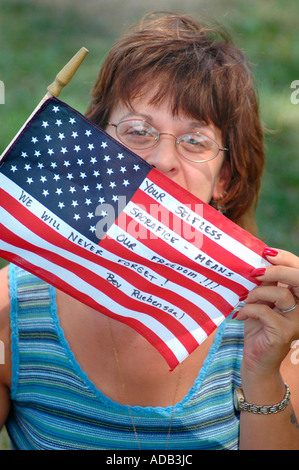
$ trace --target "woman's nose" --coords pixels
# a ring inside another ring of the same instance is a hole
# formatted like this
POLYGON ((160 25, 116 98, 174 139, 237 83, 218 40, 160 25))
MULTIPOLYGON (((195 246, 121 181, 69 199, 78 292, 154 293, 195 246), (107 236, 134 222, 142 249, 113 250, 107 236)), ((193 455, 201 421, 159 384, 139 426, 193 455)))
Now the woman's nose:
POLYGON ((148 155, 145 159, 149 163, 156 168, 161 172, 165 174, 170 174, 176 171, 180 164, 180 158, 176 146, 176 140, 174 135, 168 134, 160 134, 160 138, 157 144, 149 150, 148 155))

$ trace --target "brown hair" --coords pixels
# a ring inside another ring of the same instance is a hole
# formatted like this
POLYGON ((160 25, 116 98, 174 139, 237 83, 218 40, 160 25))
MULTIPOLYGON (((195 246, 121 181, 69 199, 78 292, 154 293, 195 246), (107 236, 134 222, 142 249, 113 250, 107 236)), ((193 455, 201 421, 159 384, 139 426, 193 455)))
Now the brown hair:
POLYGON ((183 112, 205 123, 212 123, 222 131, 223 145, 229 149, 226 156, 230 164, 231 178, 221 204, 225 209, 226 216, 251 232, 256 233, 254 218, 264 161, 263 131, 260 121, 254 79, 242 52, 232 44, 228 33, 221 28, 208 27, 184 15, 155 13, 147 16, 139 23, 130 28, 113 46, 104 63, 92 92, 92 100, 86 112, 88 118, 103 128, 108 124, 110 114, 115 104, 120 102, 129 105, 131 100, 153 87, 153 83, 158 84, 158 90, 152 100, 153 104, 162 101, 166 96, 171 99, 173 113, 183 112))

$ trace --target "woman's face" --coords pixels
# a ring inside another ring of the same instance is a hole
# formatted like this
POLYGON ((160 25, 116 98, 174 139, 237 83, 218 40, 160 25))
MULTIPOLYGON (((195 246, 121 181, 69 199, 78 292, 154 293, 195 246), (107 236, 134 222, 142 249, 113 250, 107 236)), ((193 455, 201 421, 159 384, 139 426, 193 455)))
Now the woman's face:
MULTIPOLYGON (((161 172, 208 204, 213 196, 214 200, 221 199, 222 195, 225 190, 229 180, 229 168, 227 163, 223 165, 224 159, 224 154, 221 150, 215 159, 209 161, 198 163, 186 160, 178 153, 173 135, 178 136, 189 133, 196 132, 200 132, 216 141, 222 148, 221 131, 212 125, 205 125, 191 117, 180 113, 174 116, 171 110, 170 102, 166 99, 158 105, 149 104, 152 94, 148 93, 132 101, 130 108, 123 105, 116 106, 113 110, 109 119, 110 123, 117 124, 124 119, 140 119, 145 120, 161 133, 173 134, 171 135, 162 135, 158 144, 154 147, 143 150, 135 150, 133 151, 161 172)), ((107 126, 106 130, 112 137, 117 138, 114 126, 107 126)))

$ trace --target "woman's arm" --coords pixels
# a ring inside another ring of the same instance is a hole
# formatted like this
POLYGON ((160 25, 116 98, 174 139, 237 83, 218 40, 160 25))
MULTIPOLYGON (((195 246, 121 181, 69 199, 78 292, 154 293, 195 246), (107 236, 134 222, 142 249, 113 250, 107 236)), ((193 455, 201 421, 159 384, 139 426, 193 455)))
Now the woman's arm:
POLYGON ((246 402, 258 405, 273 405, 281 402, 285 394, 284 380, 287 375, 291 394, 291 400, 285 409, 275 414, 255 414, 245 411, 241 411, 240 426, 240 449, 299 449, 299 426, 296 418, 299 414, 298 404, 299 380, 299 369, 293 374, 287 373, 282 376, 281 372, 290 370, 299 366, 286 363, 286 358, 289 352, 293 341, 299 339, 299 304, 289 312, 281 312, 294 305, 295 301, 299 302, 299 258, 287 252, 279 250, 278 254, 267 258, 274 264, 267 268, 264 274, 257 277, 263 283, 249 293, 245 305, 236 316, 237 320, 245 320, 245 331, 244 354, 241 369, 242 386, 246 402))
POLYGON ((10 329, 10 303, 8 281, 8 267, 1 269, 0 272, 0 342, 1 349, 0 360, 0 430, 3 426, 7 418, 10 408, 10 392, 11 370, 11 352, 10 329))

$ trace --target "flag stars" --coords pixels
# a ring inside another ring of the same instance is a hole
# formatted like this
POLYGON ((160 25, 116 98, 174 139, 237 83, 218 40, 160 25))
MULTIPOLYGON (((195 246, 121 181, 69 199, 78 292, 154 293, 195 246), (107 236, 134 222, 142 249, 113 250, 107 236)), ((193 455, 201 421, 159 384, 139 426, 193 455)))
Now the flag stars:
MULTIPOLYGON (((48 114, 41 115, 39 122, 38 129, 31 132, 17 155, 19 162, 12 160, 7 168, 11 179, 17 179, 20 172, 24 173, 24 180, 28 191, 48 208, 61 217, 66 217, 65 221, 92 239, 95 237, 97 216, 94 209, 100 204, 108 203, 117 206, 119 199, 118 188, 122 188, 125 193, 137 185, 135 173, 142 169, 142 163, 137 160, 127 160, 127 154, 124 148, 111 146, 108 136, 102 135, 99 139, 97 129, 90 127, 79 117, 73 118, 66 115, 62 105, 54 106, 55 100, 48 109, 48 114), (21 158, 27 159, 22 163, 21 158)), ((101 206, 102 216, 107 215, 106 207, 101 206)))

